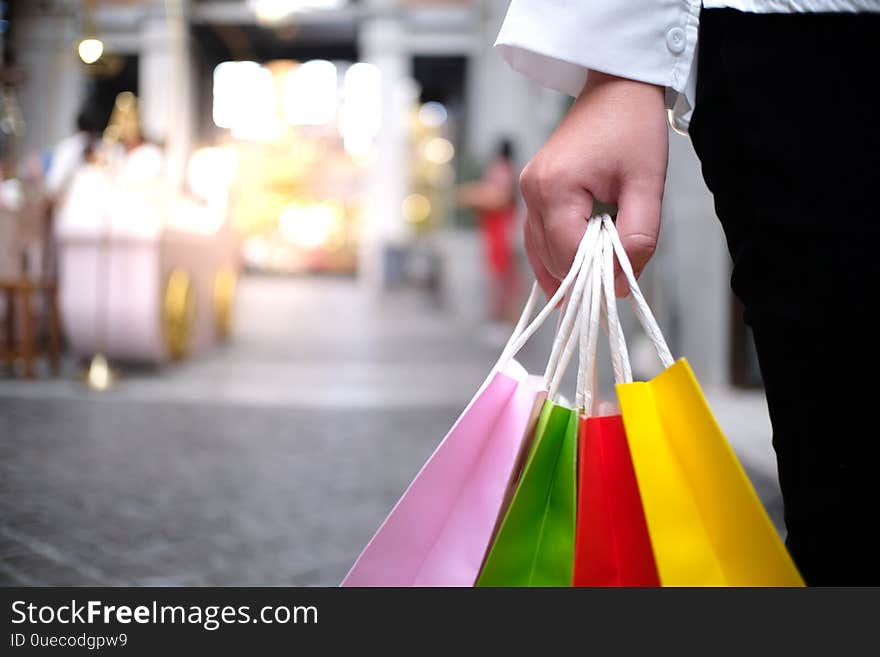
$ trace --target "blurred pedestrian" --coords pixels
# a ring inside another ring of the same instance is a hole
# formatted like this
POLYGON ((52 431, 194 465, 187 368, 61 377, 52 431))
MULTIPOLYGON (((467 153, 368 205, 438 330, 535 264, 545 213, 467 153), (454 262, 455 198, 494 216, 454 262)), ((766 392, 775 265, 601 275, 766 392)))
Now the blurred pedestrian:
POLYGON ((490 285, 490 318, 497 322, 509 321, 516 310, 518 281, 513 240, 516 221, 516 172, 514 162, 512 141, 504 139, 499 143, 496 153, 479 181, 463 184, 458 187, 457 196, 460 204, 473 209, 479 213, 479 228, 482 236, 484 257, 490 285))
POLYGON ((57 143, 50 152, 44 182, 44 189, 46 198, 45 223, 43 242, 43 274, 50 279, 54 278, 57 272, 57 245, 55 241, 55 228, 59 220, 60 208, 66 203, 67 197, 79 172, 95 159, 105 121, 99 110, 91 104, 86 104, 77 115, 75 132, 57 143))
POLYGON ((56 144, 51 152, 44 183, 46 191, 52 203, 57 203, 68 189, 74 177, 83 164, 87 161, 93 152, 97 141, 104 126, 97 111, 90 107, 86 107, 77 115, 76 131, 56 144))
POLYGON ((876 345, 874 287, 880 278, 880 225, 875 190, 879 176, 880 124, 877 119, 876 72, 880 3, 876 0, 790 0, 763 3, 741 0, 547 2, 543 0, 513 0, 497 43, 507 62, 542 84, 577 97, 551 138, 521 173, 521 186, 527 209, 525 236, 528 257, 542 286, 549 294, 569 267, 595 200, 617 203, 620 238, 638 274, 652 255, 658 238, 668 150, 667 108, 672 109, 677 128, 689 130, 733 258, 732 288, 744 304, 753 331, 772 422, 790 551, 809 585, 880 585, 880 567, 872 527, 880 502, 880 491, 875 482, 879 454, 874 406, 876 383, 864 384, 865 375, 880 375, 880 350, 876 345))

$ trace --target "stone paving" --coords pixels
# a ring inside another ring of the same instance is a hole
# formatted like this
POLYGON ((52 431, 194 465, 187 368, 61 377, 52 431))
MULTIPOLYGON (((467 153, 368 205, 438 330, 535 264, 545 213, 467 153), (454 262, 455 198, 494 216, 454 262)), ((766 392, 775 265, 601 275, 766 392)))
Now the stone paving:
MULTIPOLYGON (((346 279, 296 280, 250 278, 241 282, 236 339, 207 355, 157 371, 128 371, 115 389, 99 395, 85 390, 71 378, 30 382, 0 379, 0 585, 335 585, 482 380, 499 350, 473 328, 457 324, 420 293, 398 293, 373 301, 346 279)), ((778 527, 780 510, 766 409, 760 394, 708 391, 714 410, 778 527)), ((539 370, 550 336, 545 330, 521 358, 530 369, 539 370)))

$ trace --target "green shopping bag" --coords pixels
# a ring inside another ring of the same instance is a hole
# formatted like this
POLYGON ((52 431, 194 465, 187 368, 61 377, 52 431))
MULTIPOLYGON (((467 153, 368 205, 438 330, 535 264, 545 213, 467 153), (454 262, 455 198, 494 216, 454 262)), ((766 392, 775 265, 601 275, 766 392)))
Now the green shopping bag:
POLYGON ((481 587, 520 586, 572 586, 576 514, 576 479, 577 413, 573 410, 546 400, 537 425, 533 443, 518 485, 485 562, 477 583, 481 587))
MULTIPOLYGON (((572 586, 576 513, 576 488, 578 413, 559 402, 558 391, 569 362, 584 328, 583 304, 589 305, 596 296, 596 285, 592 280, 593 260, 591 254, 600 234, 600 222, 591 222, 587 227, 575 260, 576 281, 568 294, 544 377, 547 399, 543 404, 528 454, 514 492, 485 560, 476 585, 482 587, 509 586, 572 586)), ((576 406, 583 406, 579 393, 576 406)), ((579 384, 582 373, 579 368, 579 384)))

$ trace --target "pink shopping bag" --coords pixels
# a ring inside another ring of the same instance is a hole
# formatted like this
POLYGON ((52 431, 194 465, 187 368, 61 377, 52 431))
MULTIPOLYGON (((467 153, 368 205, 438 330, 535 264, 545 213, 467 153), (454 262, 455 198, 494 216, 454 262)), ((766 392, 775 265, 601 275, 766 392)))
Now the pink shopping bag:
POLYGON ((469 404, 395 506, 342 582, 342 586, 473 586, 494 533, 500 512, 508 499, 525 446, 527 436, 531 436, 544 396, 541 378, 531 376, 515 361, 510 361, 503 370, 495 373, 469 404))

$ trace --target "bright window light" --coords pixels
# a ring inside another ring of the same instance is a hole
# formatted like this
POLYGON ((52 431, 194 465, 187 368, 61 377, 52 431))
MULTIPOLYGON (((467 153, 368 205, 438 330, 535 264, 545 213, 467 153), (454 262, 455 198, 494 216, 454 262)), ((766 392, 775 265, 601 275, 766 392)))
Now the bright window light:
POLYGON ((343 90, 344 97, 340 119, 340 126, 344 147, 349 154, 360 157, 366 156, 370 151, 381 126, 382 111, 381 94, 381 72, 375 65, 359 62, 348 68, 344 77, 343 90))
POLYGON ((191 191, 194 196, 206 202, 224 200, 234 180, 238 166, 238 152, 232 148, 226 147, 205 147, 194 151, 190 157, 187 167, 187 181, 191 191))
POLYGON ((312 60, 304 63, 289 72, 284 83, 283 109, 285 121, 291 125, 309 125, 314 126, 327 125, 335 119, 338 101, 337 82, 337 69, 333 63, 323 60, 312 60))
POLYGON ((279 228, 284 239, 293 244, 306 249, 313 249, 323 246, 332 240, 334 233, 339 231, 342 218, 342 210, 337 206, 330 203, 322 203, 310 205, 301 205, 294 203, 287 206, 282 212, 279 218, 279 228))
POLYGON ((282 20, 299 11, 338 9, 347 5, 347 0, 249 0, 249 4, 254 12, 258 20, 262 22, 273 22, 282 20))
POLYGON ((214 70, 213 105, 213 120, 218 127, 230 129, 233 137, 240 139, 271 140, 277 136, 279 129, 276 110, 277 104, 274 82, 270 71, 252 61, 221 62, 214 70))

